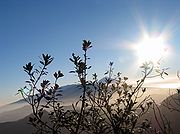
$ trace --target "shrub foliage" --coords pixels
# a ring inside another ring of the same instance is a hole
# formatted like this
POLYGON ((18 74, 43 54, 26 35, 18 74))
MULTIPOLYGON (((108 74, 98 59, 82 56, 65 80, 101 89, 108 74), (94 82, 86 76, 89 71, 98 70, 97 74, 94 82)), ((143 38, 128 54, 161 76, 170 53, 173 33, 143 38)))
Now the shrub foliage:
POLYGON ((113 67, 113 62, 109 62, 109 67, 103 79, 99 80, 96 72, 92 76, 92 80, 87 80, 88 70, 92 67, 88 65, 89 56, 88 58, 88 51, 91 47, 91 41, 83 40, 82 46, 83 56, 81 57, 73 53, 70 59, 74 66, 74 70, 70 71, 70 73, 76 73, 80 83, 77 85, 82 92, 82 94, 77 102, 72 104, 70 107, 63 106, 61 98, 62 95, 60 86, 57 81, 65 75, 60 71, 58 71, 53 74, 54 78, 54 82, 44 79, 48 72, 47 68, 53 62, 53 57, 47 54, 42 54, 42 58, 40 60, 40 64, 39 68, 35 68, 35 65, 30 62, 22 67, 30 79, 26 81, 26 86, 19 91, 26 102, 31 106, 33 115, 29 119, 29 123, 35 127, 37 131, 34 133, 43 134, 49 133, 56 134, 61 134, 65 133, 70 134, 123 134, 156 133, 158 132, 152 128, 150 122, 146 119, 142 121, 141 116, 145 114, 155 104, 149 96, 144 96, 146 89, 143 85, 146 79, 167 74, 164 69, 155 68, 151 62, 144 63, 141 67, 143 75, 141 79, 137 80, 136 84, 132 85, 128 83, 128 77, 123 77, 121 73, 119 72, 115 74, 113 67))

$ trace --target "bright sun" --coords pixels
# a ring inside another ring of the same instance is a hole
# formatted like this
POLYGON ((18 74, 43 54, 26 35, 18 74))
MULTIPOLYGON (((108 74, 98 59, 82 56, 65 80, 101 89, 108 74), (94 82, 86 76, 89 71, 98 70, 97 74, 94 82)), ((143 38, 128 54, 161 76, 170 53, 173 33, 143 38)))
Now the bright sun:
POLYGON ((167 48, 166 49, 165 40, 163 37, 164 36, 156 36, 150 37, 149 35, 145 35, 142 40, 138 43, 136 44, 135 48, 137 53, 138 59, 138 64, 142 64, 142 63, 151 61, 152 62, 155 64, 157 64, 160 59, 165 56, 167 48))

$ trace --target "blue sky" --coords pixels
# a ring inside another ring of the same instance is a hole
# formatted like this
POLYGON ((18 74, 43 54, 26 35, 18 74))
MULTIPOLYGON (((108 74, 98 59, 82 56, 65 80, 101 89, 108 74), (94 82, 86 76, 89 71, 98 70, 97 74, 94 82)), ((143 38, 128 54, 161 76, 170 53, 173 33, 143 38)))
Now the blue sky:
POLYGON ((24 87, 24 82, 27 78, 21 67, 30 61, 34 62, 38 65, 38 57, 43 53, 51 54, 55 59, 49 69, 50 73, 61 69, 66 76, 60 81, 61 85, 77 82, 76 76, 67 72, 73 69, 73 64, 68 60, 73 52, 81 55, 81 44, 83 39, 91 40, 93 47, 90 51, 89 55, 91 58, 89 62, 93 67, 89 73, 97 72, 101 77, 107 68, 109 61, 115 61, 115 69, 130 77, 134 77, 138 70, 138 67, 133 65, 138 61, 134 50, 128 48, 129 44, 136 43, 142 36, 142 26, 150 33, 161 33, 165 31, 169 37, 167 41, 171 49, 171 53, 169 57, 163 61, 165 66, 171 66, 169 72, 172 76, 176 76, 176 71, 180 68, 180 64, 178 63, 180 48, 179 41, 180 43, 180 2, 175 0, 109 0, 51 0, 0 0, 0 55, 1 59, 0 68, 0 105, 11 102, 19 98, 15 95, 20 87, 24 87))

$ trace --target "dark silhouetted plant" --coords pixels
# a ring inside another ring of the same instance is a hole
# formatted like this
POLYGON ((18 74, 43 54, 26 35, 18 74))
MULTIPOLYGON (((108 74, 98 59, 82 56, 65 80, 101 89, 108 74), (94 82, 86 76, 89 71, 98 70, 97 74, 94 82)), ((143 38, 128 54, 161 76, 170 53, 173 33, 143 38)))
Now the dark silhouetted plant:
MULTIPOLYGON (((171 111, 173 111, 180 112, 180 89, 176 89, 174 92, 174 89, 172 93, 172 91, 169 91, 169 97, 164 101, 163 106, 164 106, 170 110, 171 111)), ((180 74, 178 70, 177 75, 178 79, 180 79, 180 74)))
POLYGON ((82 94, 79 98, 79 100, 75 103, 72 102, 72 107, 69 109, 65 108, 61 103, 60 96, 62 95, 60 87, 58 84, 58 79, 64 76, 62 72, 60 71, 54 73, 54 77, 55 79, 53 83, 48 80, 42 78, 48 74, 47 68, 51 63, 54 59, 49 55, 43 54, 40 62, 41 66, 36 70, 35 65, 30 62, 23 67, 24 71, 26 72, 30 79, 26 82, 27 85, 19 91, 26 102, 31 106, 32 110, 33 116, 29 118, 29 123, 37 129, 37 133, 47 133, 58 134, 62 133, 77 134, 123 134, 144 133, 147 129, 151 133, 150 129, 151 129, 150 123, 146 118, 142 123, 138 120, 145 114, 154 103, 149 96, 144 96, 146 89, 143 85, 146 79, 149 78, 160 76, 162 77, 166 73, 166 69, 159 69, 154 72, 155 68, 153 64, 149 62, 144 63, 141 67, 143 76, 135 85, 128 84, 128 77, 124 77, 119 72, 115 75, 113 67, 113 62, 109 62, 109 70, 105 73, 105 77, 99 81, 96 73, 93 74, 92 80, 87 80, 88 70, 92 67, 87 64, 89 57, 87 56, 88 50, 92 47, 90 41, 83 40, 82 48, 83 52, 83 57, 78 56, 73 53, 70 60, 74 65, 74 70, 70 71, 70 73, 76 73, 78 77, 80 84, 76 86, 78 86, 80 91, 82 89, 82 94))

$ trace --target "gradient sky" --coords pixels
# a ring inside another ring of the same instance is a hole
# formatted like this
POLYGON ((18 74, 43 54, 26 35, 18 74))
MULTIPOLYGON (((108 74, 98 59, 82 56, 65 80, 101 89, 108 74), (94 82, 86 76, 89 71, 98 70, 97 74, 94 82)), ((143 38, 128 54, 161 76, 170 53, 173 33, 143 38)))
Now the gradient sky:
MULTIPOLYGON (((43 53, 47 53, 56 58, 53 63, 49 68, 50 74, 55 71, 60 70, 66 75, 60 82, 61 85, 77 82, 77 78, 72 74, 67 73, 74 68, 69 59, 73 52, 81 55, 81 48, 82 40, 85 39, 91 40, 93 48, 89 52, 90 61, 89 62, 93 67, 89 73, 98 73, 100 78, 106 70, 110 61, 115 61, 115 70, 121 72, 126 76, 134 78, 139 70, 136 64, 137 58, 135 51, 130 48, 129 46, 141 39, 143 30, 146 30, 149 34, 158 33, 164 33, 168 35, 167 43, 169 47, 170 54, 167 58, 163 60, 163 66, 170 67, 168 71, 170 75, 166 82, 179 82, 176 78, 176 71, 180 69, 180 62, 179 64, 180 52, 180 2, 175 0, 50 0, 0 0, 0 56, 1 60, 0 67, 0 105, 9 103, 18 99, 15 95, 20 87, 24 87, 27 77, 23 71, 22 66, 31 61, 38 65, 39 56, 43 53)), ((165 81, 160 82, 165 83, 165 81)))

